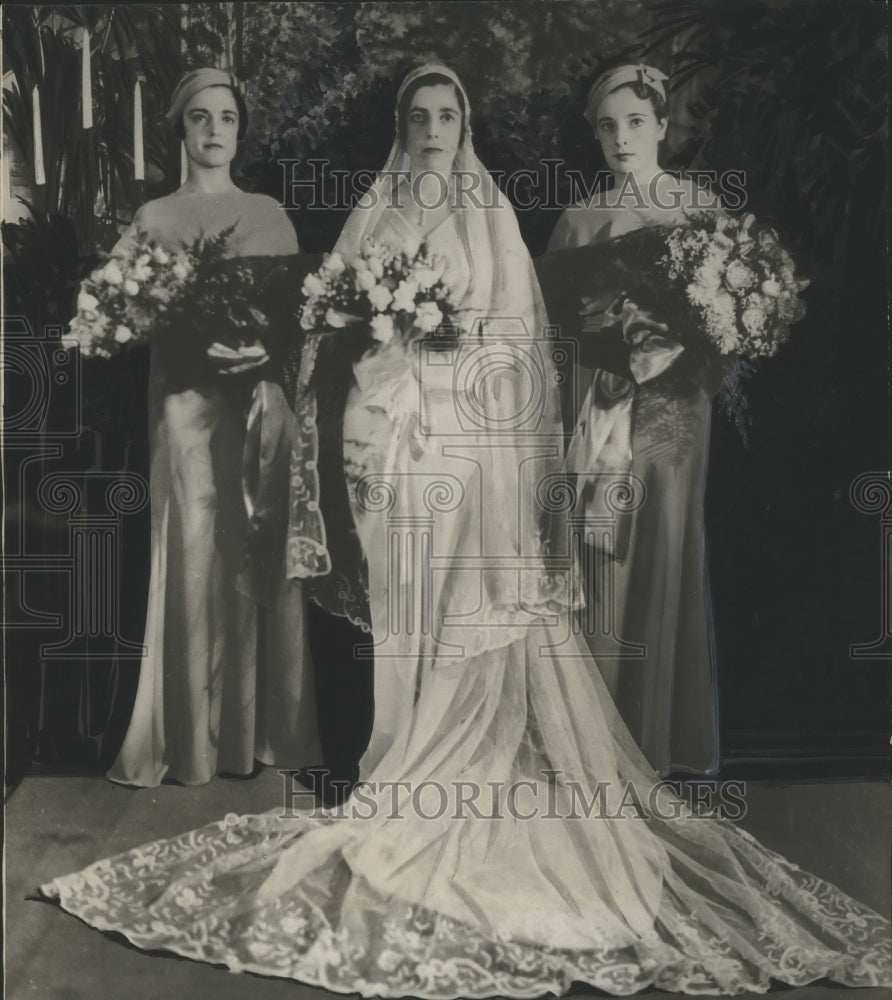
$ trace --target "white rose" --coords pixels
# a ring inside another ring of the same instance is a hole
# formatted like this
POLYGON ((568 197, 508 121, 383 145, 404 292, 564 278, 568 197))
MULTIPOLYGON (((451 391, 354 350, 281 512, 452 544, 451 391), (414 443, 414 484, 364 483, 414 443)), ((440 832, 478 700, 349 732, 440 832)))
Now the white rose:
POLYGON ((99 302, 96 297, 89 293, 82 291, 78 294, 77 305, 78 310, 84 312, 95 312, 99 306, 99 302))
POLYGON ((735 260, 729 264, 725 274, 725 283, 731 290, 749 287, 755 279, 754 272, 748 267, 740 261, 735 260))
POLYGON ((390 305, 393 300, 393 296, 389 289, 383 285, 376 285, 368 294, 369 301, 374 309, 379 312, 384 312, 390 305))
POLYGON ((393 337, 395 332, 393 318, 389 315, 378 315, 372 318, 371 325, 371 331, 373 338, 377 341, 383 343, 388 343, 393 337))
POLYGON ((761 332, 764 326, 766 320, 766 316, 763 310, 753 307, 749 307, 742 312, 741 319, 744 327, 750 335, 755 335, 761 332))
POLYGON ((308 274, 305 278, 302 287, 303 293, 308 296, 317 297, 323 294, 325 290, 325 283, 315 274, 308 274))
POLYGON ((395 310, 411 313, 415 311, 415 298, 418 293, 419 289, 417 282, 410 280, 402 280, 394 293, 393 302, 395 310))
POLYGON ((124 289, 125 293, 131 296, 137 295, 140 291, 140 287, 137 281, 132 279, 127 279, 124 283, 124 289))
POLYGON ((172 268, 172 272, 175 277, 180 280, 184 280, 189 276, 189 271, 186 265, 182 261, 178 261, 172 268))
POLYGON ((761 290, 765 295, 773 298, 779 296, 781 289, 779 283, 772 279, 763 281, 761 285, 761 290))
POLYGON ((161 265, 166 265, 170 260, 169 255, 160 247, 156 247, 153 252, 153 255, 157 263, 161 265))
POLYGON ((371 272, 378 279, 382 279, 384 272, 384 265, 382 260, 376 256, 371 256, 368 260, 368 265, 371 272))
POLYGON ((147 253, 142 253, 138 258, 136 262, 136 267, 144 268, 151 260, 151 255, 147 253))
POLYGON ((394 973, 399 966, 401 960, 399 953, 391 950, 382 950, 378 956, 377 963, 379 967, 386 973, 394 973))
POLYGON ((377 285, 376 279, 370 270, 366 269, 357 271, 355 281, 355 286, 358 292, 368 292, 377 285))
POLYGON ((422 302, 417 306, 416 313, 416 322, 419 327, 427 331, 433 331, 443 322, 443 314, 435 302, 422 302))
POLYGON ((329 308, 325 315, 325 321, 326 325, 333 329, 338 329, 343 328, 346 324, 343 314, 332 308, 329 308))
POLYGON ((120 344, 124 344, 133 338, 133 334, 127 326, 120 324, 115 328, 114 337, 115 341, 120 344))
POLYGON ((340 253, 333 251, 325 260, 323 264, 323 269, 334 276, 338 275, 344 271, 346 265, 340 253))
POLYGON ((123 276, 117 264, 112 261, 106 265, 102 273, 103 278, 108 284, 119 285, 124 281, 123 276))

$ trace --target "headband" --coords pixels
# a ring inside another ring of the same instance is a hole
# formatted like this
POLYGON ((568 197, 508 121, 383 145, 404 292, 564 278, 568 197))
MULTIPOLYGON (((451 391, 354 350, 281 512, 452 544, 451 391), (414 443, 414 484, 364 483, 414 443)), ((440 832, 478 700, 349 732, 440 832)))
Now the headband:
POLYGON ((667 75, 658 69, 642 64, 625 64, 603 73, 594 83, 589 91, 585 116, 593 128, 596 126, 596 118, 598 107, 606 96, 621 86, 638 83, 650 87, 657 92, 665 102, 666 94, 663 82, 668 79, 667 75))
POLYGON ((175 124, 182 114, 188 102, 196 93, 210 86, 226 86, 238 93, 238 87, 235 77, 229 73, 216 68, 202 68, 187 73, 178 83, 172 96, 170 107, 166 113, 165 118, 171 124, 175 124))

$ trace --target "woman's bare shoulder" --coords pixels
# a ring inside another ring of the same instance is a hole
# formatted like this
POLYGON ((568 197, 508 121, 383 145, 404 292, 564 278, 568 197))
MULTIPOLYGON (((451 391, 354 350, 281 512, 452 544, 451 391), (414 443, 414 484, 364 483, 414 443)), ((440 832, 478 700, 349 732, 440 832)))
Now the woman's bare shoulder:
POLYGON ((613 229, 622 210, 608 201, 607 192, 598 192, 589 199, 577 202, 567 207, 562 214, 556 226, 549 249, 559 249, 584 246, 607 239, 613 229))

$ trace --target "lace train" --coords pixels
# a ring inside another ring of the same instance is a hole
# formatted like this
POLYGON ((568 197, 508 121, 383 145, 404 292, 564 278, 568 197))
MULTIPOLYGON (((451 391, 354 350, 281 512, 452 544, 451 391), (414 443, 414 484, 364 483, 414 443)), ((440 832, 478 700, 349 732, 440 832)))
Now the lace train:
POLYGON ((530 997, 549 991, 562 994, 577 980, 616 995, 627 995, 651 986, 690 994, 768 990, 771 977, 796 986, 824 977, 855 987, 892 984, 888 953, 888 923, 828 883, 797 868, 738 829, 722 824, 722 838, 747 876, 765 893, 757 922, 750 918, 728 879, 726 899, 717 895, 715 876, 676 854, 652 931, 625 948, 562 949, 481 933, 481 929, 375 890, 362 878, 354 878, 339 849, 293 890, 263 904, 257 894, 281 853, 309 833, 349 819, 287 817, 272 812, 253 816, 234 816, 177 837, 151 843, 50 883, 41 891, 99 930, 120 932, 141 949, 163 949, 200 961, 223 964, 231 970, 290 978, 341 993, 360 991, 363 996, 440 998, 493 996, 530 997))

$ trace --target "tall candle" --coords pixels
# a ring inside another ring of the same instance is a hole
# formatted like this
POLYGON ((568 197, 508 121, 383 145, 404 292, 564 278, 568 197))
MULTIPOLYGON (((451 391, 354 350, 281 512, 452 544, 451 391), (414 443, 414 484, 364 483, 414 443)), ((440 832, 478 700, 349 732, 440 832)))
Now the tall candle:
POLYGON ((181 185, 185 182, 188 176, 188 160, 185 145, 181 140, 181 168, 180 181, 181 185))
POLYGON ((144 180, 144 155, 142 109, 141 88, 140 82, 136 81, 134 88, 134 180, 139 181, 144 180))
POLYGON ((32 94, 33 127, 34 143, 34 162, 35 184, 43 186, 46 182, 44 162, 39 87, 35 84, 32 94))
POLYGON ((91 65, 90 42, 90 33, 85 27, 82 33, 82 123, 84 129, 90 129, 93 125, 92 100, 91 65))

